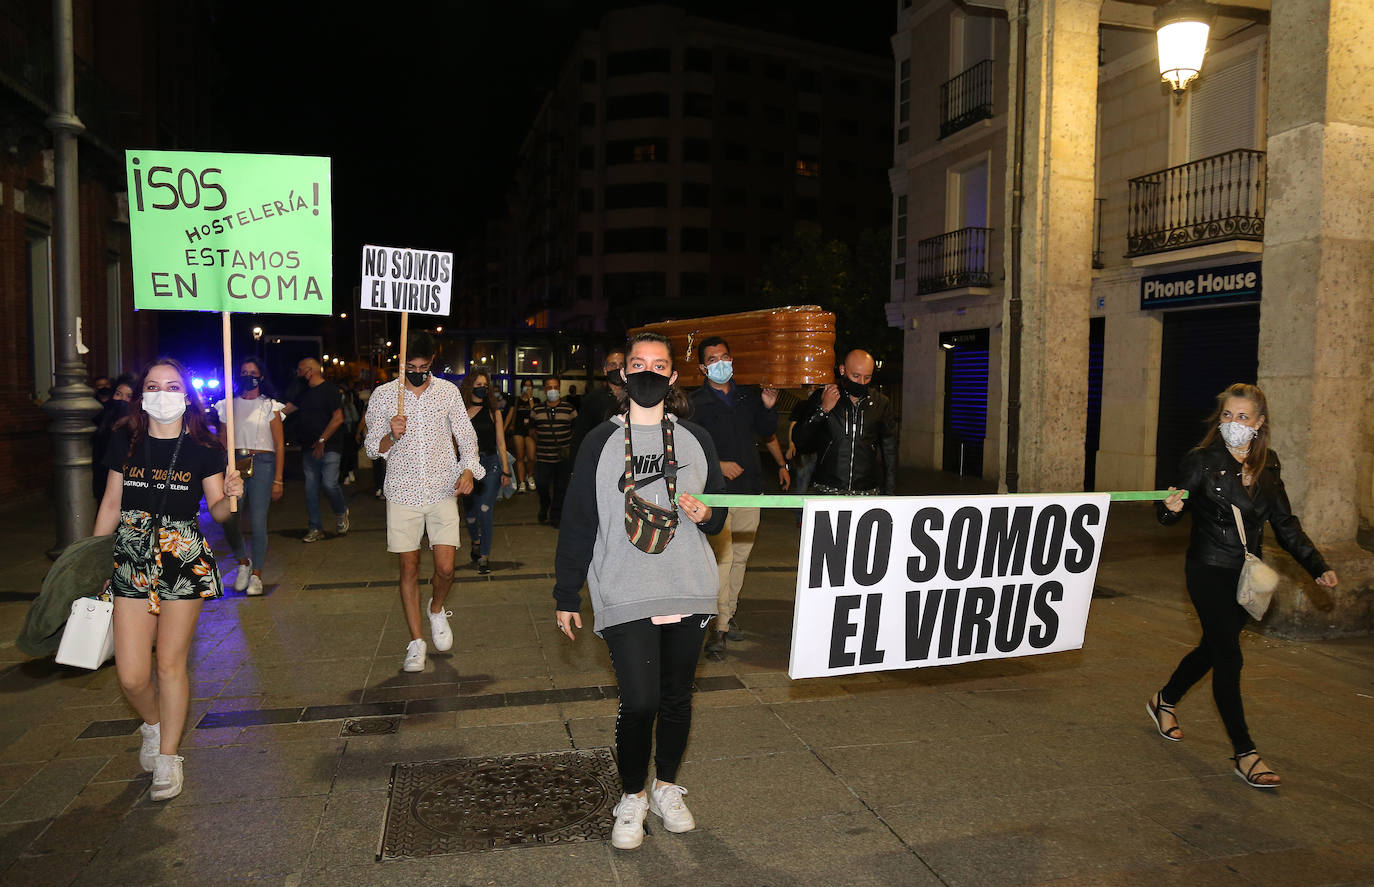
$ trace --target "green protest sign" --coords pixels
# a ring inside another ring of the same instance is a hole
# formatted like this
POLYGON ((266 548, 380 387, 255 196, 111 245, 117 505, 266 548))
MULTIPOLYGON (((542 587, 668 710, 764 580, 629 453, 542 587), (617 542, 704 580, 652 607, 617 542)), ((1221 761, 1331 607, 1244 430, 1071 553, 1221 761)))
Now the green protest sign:
POLYGON ((191 310, 299 314, 330 314, 332 309, 332 255, 329 157, 132 150, 126 153, 136 309, 191 310))

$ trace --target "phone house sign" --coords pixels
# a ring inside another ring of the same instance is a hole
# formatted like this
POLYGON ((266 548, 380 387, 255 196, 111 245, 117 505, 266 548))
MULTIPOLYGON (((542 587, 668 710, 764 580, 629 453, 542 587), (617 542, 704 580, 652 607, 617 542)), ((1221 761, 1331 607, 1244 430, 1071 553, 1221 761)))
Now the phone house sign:
POLYGON ((1141 309, 1154 309, 1188 305, 1245 302, 1259 301, 1261 293, 1261 262, 1252 262, 1215 268, 1201 269, 1144 277, 1141 281, 1141 309))

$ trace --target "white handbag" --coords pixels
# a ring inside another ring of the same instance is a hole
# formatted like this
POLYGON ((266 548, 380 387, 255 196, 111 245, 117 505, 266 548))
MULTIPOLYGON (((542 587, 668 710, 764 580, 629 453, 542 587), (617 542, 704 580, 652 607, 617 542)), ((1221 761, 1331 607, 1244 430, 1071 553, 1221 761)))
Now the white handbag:
POLYGON ((1245 561, 1239 577, 1236 594, 1236 600, 1254 619, 1261 620, 1269 607, 1273 593, 1279 581, 1278 573, 1249 551, 1246 540, 1246 536, 1240 511, 1236 505, 1231 505, 1242 545, 1245 549, 1245 561))
POLYGON ((113 656, 113 602, 96 598, 82 597, 73 602, 55 659, 56 663, 94 670, 99 668, 113 656))

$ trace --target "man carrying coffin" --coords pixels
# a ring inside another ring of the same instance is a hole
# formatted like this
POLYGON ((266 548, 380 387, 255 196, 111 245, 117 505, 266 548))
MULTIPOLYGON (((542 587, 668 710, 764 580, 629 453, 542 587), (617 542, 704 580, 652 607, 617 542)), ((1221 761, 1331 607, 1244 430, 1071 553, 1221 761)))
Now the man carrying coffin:
POLYGON ((836 371, 836 381, 813 393, 805 415, 792 430, 800 452, 818 454, 809 492, 822 495, 895 495, 897 463, 893 411, 889 399, 869 388, 876 362, 868 352, 856 349, 848 353, 836 371))

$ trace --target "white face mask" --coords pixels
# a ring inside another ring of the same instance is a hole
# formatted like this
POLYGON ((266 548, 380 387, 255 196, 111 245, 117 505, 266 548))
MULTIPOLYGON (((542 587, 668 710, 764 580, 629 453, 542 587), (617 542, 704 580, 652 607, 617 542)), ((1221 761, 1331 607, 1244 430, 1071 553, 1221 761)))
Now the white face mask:
POLYGON ((142 405, 145 412, 156 421, 163 424, 170 424, 182 417, 187 407, 185 395, 181 392, 167 391, 144 392, 142 399, 142 405))
POLYGON ((1222 422, 1219 427, 1220 433, 1227 445, 1233 448, 1245 447, 1253 440, 1257 433, 1257 428, 1238 422, 1222 422))

